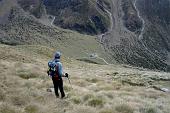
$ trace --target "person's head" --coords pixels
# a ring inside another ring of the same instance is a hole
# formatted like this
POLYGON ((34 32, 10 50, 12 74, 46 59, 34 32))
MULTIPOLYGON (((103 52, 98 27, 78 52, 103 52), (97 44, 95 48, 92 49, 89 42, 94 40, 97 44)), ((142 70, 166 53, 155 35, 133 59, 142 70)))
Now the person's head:
POLYGON ((61 55, 61 52, 57 51, 54 56, 55 59, 60 59, 61 55))

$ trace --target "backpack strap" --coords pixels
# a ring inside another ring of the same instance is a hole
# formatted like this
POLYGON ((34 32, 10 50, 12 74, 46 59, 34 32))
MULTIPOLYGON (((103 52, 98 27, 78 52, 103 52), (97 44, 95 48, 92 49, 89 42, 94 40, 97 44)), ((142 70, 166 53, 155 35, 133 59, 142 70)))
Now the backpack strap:
POLYGON ((55 73, 56 71, 55 76, 57 76, 59 77, 59 67, 57 63, 56 64, 56 68, 55 66, 56 70, 55 73))
POLYGON ((55 80, 60 80, 61 79, 59 75, 59 66, 57 62, 56 65, 56 69, 54 77, 55 80))

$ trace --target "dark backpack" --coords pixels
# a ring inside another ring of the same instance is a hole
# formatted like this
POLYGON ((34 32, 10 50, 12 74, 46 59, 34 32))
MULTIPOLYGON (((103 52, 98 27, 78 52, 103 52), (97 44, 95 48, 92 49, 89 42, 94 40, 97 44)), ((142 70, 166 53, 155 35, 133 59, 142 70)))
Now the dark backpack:
POLYGON ((53 61, 49 61, 48 64, 48 72, 47 72, 49 76, 54 77, 59 77, 58 71, 58 67, 57 63, 53 61))

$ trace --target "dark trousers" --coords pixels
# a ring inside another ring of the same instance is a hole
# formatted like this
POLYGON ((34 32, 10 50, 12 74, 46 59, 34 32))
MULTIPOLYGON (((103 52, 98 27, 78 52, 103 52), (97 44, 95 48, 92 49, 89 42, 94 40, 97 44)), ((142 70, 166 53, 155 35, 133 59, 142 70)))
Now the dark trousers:
POLYGON ((63 82, 62 78, 58 79, 57 79, 54 77, 52 77, 52 79, 54 86, 55 94, 58 98, 59 96, 58 89, 59 89, 61 94, 61 98, 65 97, 65 95, 63 87, 63 82))

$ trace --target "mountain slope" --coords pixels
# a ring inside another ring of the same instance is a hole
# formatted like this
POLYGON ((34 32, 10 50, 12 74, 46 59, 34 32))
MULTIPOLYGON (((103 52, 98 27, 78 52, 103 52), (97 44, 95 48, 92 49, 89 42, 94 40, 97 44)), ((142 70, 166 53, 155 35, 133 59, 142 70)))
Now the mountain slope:
MULTIPOLYGON (((97 7, 96 1, 88 0, 18 0, 20 5, 25 11, 29 12, 38 18, 41 18, 43 15, 44 8, 46 13, 49 17, 50 18, 55 17, 53 24, 61 27, 67 29, 69 29, 77 31, 81 33, 89 34, 93 35, 106 32, 108 28, 109 24, 108 22, 109 20, 107 13, 98 8, 97 7)), ((106 1, 108 0, 104 0, 106 1)))
POLYGON ((63 77, 64 83, 64 88, 68 98, 64 99, 56 98, 54 92, 48 92, 47 89, 53 87, 51 79, 46 75, 47 63, 53 56, 53 49, 45 46, 32 46, 28 45, 10 46, 0 44, 0 48, 0 113, 48 113, 46 112, 54 113, 61 113, 65 112, 70 113, 134 113, 150 113, 150 111, 157 113, 161 112, 164 113, 169 113, 170 97, 169 92, 164 92, 157 90, 160 88, 166 88, 170 89, 170 74, 161 72, 154 72, 149 70, 145 70, 137 69, 131 67, 116 65, 103 65, 81 62, 71 58, 71 59, 64 53, 61 60, 63 64, 65 72, 69 72, 72 88, 67 79, 63 77))
POLYGON ((103 36, 102 41, 107 51, 112 54, 113 58, 117 60, 118 62, 123 63, 130 64, 141 67, 160 70, 169 71, 170 67, 168 61, 169 63, 169 46, 170 48, 169 41, 170 37, 169 32, 169 15, 168 15, 170 10, 169 1, 167 0, 163 1, 155 0, 157 1, 151 0, 147 1, 143 0, 133 0, 135 1, 129 0, 112 0, 113 4, 112 9, 112 14, 114 22, 112 23, 115 23, 112 30, 108 33, 104 35, 103 36))
MULTIPOLYGON (((57 49, 55 50, 60 50, 64 53, 71 57, 78 58, 80 59, 84 57, 89 57, 89 55, 95 53, 102 57, 103 57, 107 60, 109 60, 109 56, 108 54, 104 52, 104 50, 100 44, 95 40, 95 37, 80 34, 72 31, 60 29, 60 28, 53 26, 44 24, 44 21, 41 21, 36 18, 28 13, 27 13, 18 6, 16 5, 9 10, 9 14, 7 10, 3 12, 8 14, 6 23, 0 24, 0 37, 1 35, 0 41, 1 43, 11 45, 39 45, 43 45, 51 47, 57 49)), ((8 2, 5 3, 8 4, 8 2)))
POLYGON ((0 42, 6 44, 14 45, 23 44, 34 44, 47 45, 53 47, 59 47, 56 45, 61 45, 61 50, 67 51, 68 55, 73 56, 85 56, 88 54, 96 53, 103 57, 108 61, 115 62, 115 59, 118 63, 125 64, 129 64, 134 66, 141 67, 158 70, 169 71, 170 69, 170 56, 169 49, 170 51, 169 38, 170 34, 169 27, 169 13, 170 9, 168 0, 163 1, 157 0, 155 1, 151 0, 147 1, 143 0, 95 0, 47 0, 42 2, 41 0, 2 0, 0 5, 2 6, 0 10, 0 42), (96 37, 84 35, 72 31, 60 29, 59 27, 78 31, 78 32, 92 35, 97 34, 98 41, 103 44, 103 48, 95 39, 96 37), (87 52, 82 52, 87 49, 87 52), (89 44, 89 42, 93 42, 89 44))
POLYGON ((18 4, 18 0, 1 0, 0 3, 0 59, 0 113, 65 113, 143 113, 169 113, 170 109, 170 97, 169 93, 170 87, 170 74, 165 72, 158 72, 147 69, 140 68, 123 65, 110 64, 115 59, 121 63, 128 63, 149 68, 167 70, 166 64, 150 54, 142 44, 136 37, 143 35, 143 23, 135 6, 130 0, 124 4, 125 0, 121 1, 120 0, 116 1, 112 4, 107 5, 107 2, 103 2, 99 0, 98 7, 100 11, 104 7, 103 12, 107 12, 108 17, 113 21, 107 32, 99 36, 101 43, 105 44, 103 48, 94 36, 85 35, 69 30, 65 30, 55 26, 54 23, 55 19, 53 15, 48 15, 42 7, 39 0, 24 0, 24 3, 31 1, 29 5, 24 4, 24 8, 22 3, 18 4), (65 99, 56 98, 53 91, 53 87, 51 79, 46 75, 47 67, 47 62, 53 58, 53 55, 56 50, 60 50, 62 53, 62 62, 64 67, 64 71, 69 73, 71 82, 70 86, 68 79, 64 78, 64 89, 67 95, 65 99), (127 5, 124 10, 128 9, 126 16, 123 13, 122 4, 127 5), (132 21, 131 21, 131 17, 136 18, 132 21), (134 15, 129 17, 129 14, 136 14, 134 15), (42 10, 42 13, 36 13, 42 10), (131 25, 129 29, 125 28, 131 25), (99 6, 100 2, 103 6, 99 6), (104 62, 105 59, 109 63, 104 62))

